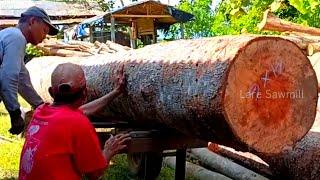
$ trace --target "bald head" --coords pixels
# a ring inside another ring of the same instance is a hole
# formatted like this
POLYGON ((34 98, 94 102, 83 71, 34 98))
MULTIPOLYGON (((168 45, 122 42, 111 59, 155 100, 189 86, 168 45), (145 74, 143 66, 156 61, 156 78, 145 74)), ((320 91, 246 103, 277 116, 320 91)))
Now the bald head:
POLYGON ((80 97, 81 92, 86 89, 86 81, 84 73, 81 67, 78 65, 70 63, 65 63, 57 66, 53 72, 51 76, 51 86, 49 90, 51 95, 54 99, 56 101, 71 100, 75 100, 80 97))

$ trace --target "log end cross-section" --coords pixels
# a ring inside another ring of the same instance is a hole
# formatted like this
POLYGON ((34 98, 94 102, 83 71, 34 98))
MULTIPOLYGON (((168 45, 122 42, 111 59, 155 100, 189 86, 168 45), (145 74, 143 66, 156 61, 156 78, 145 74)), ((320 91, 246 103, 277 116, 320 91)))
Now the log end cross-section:
POLYGON ((317 80, 314 74, 314 71, 306 56, 291 42, 279 38, 271 39, 258 38, 253 40, 240 50, 230 67, 224 93, 223 102, 225 117, 236 137, 257 151, 271 154, 276 153, 291 147, 305 135, 311 127, 315 119, 317 100, 317 80))

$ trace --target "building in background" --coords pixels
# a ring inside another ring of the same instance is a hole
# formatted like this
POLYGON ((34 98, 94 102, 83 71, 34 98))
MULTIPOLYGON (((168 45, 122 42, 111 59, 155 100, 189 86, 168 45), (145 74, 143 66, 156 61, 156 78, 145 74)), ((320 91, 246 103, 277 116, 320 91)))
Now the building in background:
POLYGON ((45 0, 36 0, 38 1, 30 0, 0 0, 0 30, 7 27, 16 26, 20 17, 21 13, 25 11, 28 8, 32 6, 37 6, 43 8, 47 12, 51 19, 53 24, 59 25, 60 29, 77 24, 88 18, 90 18, 100 14, 104 13, 100 8, 98 4, 92 2, 88 3, 75 3, 57 2, 45 0))

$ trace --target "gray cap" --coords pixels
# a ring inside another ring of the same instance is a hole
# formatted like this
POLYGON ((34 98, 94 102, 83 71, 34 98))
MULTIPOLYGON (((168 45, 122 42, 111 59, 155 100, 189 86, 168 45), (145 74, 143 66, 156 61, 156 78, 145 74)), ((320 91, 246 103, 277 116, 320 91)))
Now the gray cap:
POLYGON ((44 10, 44 9, 34 6, 31 7, 26 10, 26 11, 21 14, 21 17, 26 16, 32 16, 40 18, 49 26, 49 33, 47 34, 52 35, 56 35, 58 33, 58 29, 52 24, 51 23, 50 19, 48 15, 44 10))

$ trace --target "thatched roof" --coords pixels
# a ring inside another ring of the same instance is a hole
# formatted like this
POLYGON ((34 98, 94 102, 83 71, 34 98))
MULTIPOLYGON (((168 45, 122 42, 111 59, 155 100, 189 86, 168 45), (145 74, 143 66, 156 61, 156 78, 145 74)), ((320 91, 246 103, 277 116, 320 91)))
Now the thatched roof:
POLYGON ((185 22, 193 20, 194 16, 192 14, 185 12, 167 4, 163 4, 157 1, 151 0, 146 0, 144 1, 136 2, 117 10, 110 12, 103 14, 105 15, 96 16, 92 18, 86 20, 81 24, 89 24, 99 22, 104 19, 105 22, 110 23, 112 15, 115 19, 117 24, 131 24, 132 19, 143 18, 151 18, 155 19, 158 25, 170 25, 179 22, 185 22))
POLYGON ((43 8, 48 14, 52 19, 64 19, 72 17, 74 18, 81 17, 86 17, 84 18, 92 17, 96 15, 97 15, 104 13, 98 9, 97 10, 97 5, 93 4, 74 3, 58 2, 40 0, 34 1, 36 0, 0 0, 1 5, 0 6, 0 19, 19 18, 22 12, 26 10, 28 8, 32 6, 37 6, 43 8))
POLYGON ((192 20, 194 16, 191 14, 178 9, 172 6, 165 4, 163 4, 157 1, 151 0, 146 0, 144 1, 136 2, 115 11, 108 13, 105 17, 105 18, 110 19, 111 15, 112 16, 116 17, 117 21, 130 21, 131 18, 139 17, 143 17, 147 15, 148 15, 153 18, 156 18, 158 22, 162 23, 171 24, 178 22, 186 22, 192 20))
MULTIPOLYGON (((52 24, 56 25, 73 24, 77 24, 83 21, 85 19, 81 18, 74 18, 70 19, 56 20, 51 20, 52 24)), ((0 28, 2 27, 6 27, 13 26, 17 25, 19 20, 17 19, 0 19, 0 28)))

